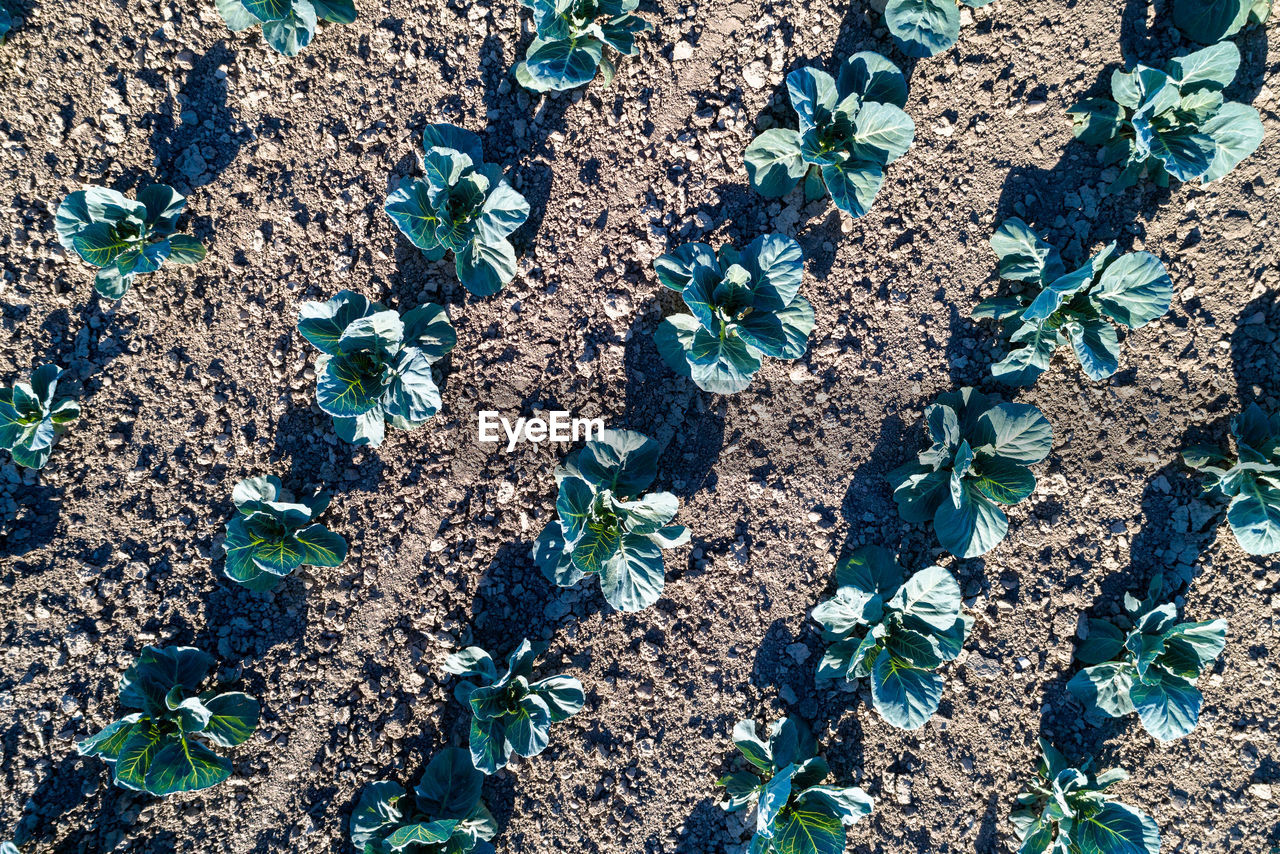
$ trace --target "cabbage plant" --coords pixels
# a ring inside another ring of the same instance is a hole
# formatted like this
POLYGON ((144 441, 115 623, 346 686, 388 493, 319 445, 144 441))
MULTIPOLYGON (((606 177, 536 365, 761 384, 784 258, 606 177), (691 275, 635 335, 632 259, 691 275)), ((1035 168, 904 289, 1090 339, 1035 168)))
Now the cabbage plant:
POLYGON ((441 260, 447 252, 454 252, 456 276, 469 291, 479 296, 493 295, 513 279, 516 271, 515 249, 507 238, 527 220, 530 210, 527 200, 508 183, 500 166, 484 163, 480 138, 472 132, 447 124, 432 124, 424 130, 424 152, 421 158, 425 179, 413 179, 389 195, 384 208, 401 232, 431 261, 441 260))
POLYGON ((821 70, 807 67, 791 72, 786 79, 791 102, 798 117, 798 130, 775 128, 764 131, 751 142, 743 156, 751 186, 765 198, 784 197, 804 178, 806 200, 812 201, 829 194, 838 209, 854 218, 867 214, 883 182, 885 167, 908 151, 915 135, 914 121, 903 111, 907 98, 907 80, 893 63, 877 53, 859 52, 845 60, 835 77, 821 70))
POLYGON ((691 314, 675 314, 663 320, 655 336, 656 349, 669 366, 709 393, 731 394, 745 389, 762 365, 764 356, 792 360, 804 356, 814 324, 813 308, 798 292, 803 279, 803 257, 800 245, 790 238, 776 233, 756 238, 741 252, 726 244, 717 252, 703 243, 686 244, 654 261, 660 283, 680 293, 691 314))
MULTIPOLYGON (((13 19, 4 2, 0 2, 0 45, 4 42, 13 25, 13 19)), ((8 845, 12 843, 2 843, 0 846, 0 854, 6 854, 3 845, 8 845)), ((16 848, 14 848, 14 854, 16 854, 16 848)))
POLYGON ((1170 61, 1162 71, 1139 64, 1132 72, 1115 71, 1111 80, 1112 99, 1088 98, 1070 107, 1075 137, 1088 144, 1101 146, 1104 163, 1122 166, 1110 189, 1115 192, 1134 186, 1145 174, 1161 187, 1168 186, 1170 176, 1184 182, 1198 180, 1206 184, 1221 178, 1256 150, 1263 137, 1263 126, 1257 110, 1248 104, 1224 100, 1223 91, 1234 79, 1241 60, 1239 49, 1227 41, 1170 61))
POLYGON ((443 403, 431 367, 453 349, 457 337, 442 306, 430 303, 410 310, 402 315, 356 293, 344 289, 327 302, 304 302, 300 307, 299 332, 322 352, 316 363, 318 405, 333 417, 335 430, 341 438, 356 445, 380 446, 384 438, 386 424, 405 431, 418 428, 437 412, 443 403))
POLYGON ((363 854, 392 854, 399 851, 417 854, 492 854, 495 849, 489 841, 497 834, 498 824, 482 800, 484 775, 473 767, 467 751, 449 746, 433 756, 411 795, 395 781, 375 781, 362 790, 350 820, 350 842, 363 854))
POLYGON ((638 53, 635 36, 653 29, 651 24, 635 14, 640 0, 521 0, 522 5, 534 12, 536 35, 526 52, 526 58, 513 68, 515 78, 522 87, 535 92, 570 90, 590 82, 600 71, 603 84, 607 86, 614 77, 616 67, 605 51, 611 48, 626 57, 638 53))
POLYGON ((823 680, 870 678, 873 707, 892 725, 909 731, 923 726, 937 710, 942 696, 943 680, 935 671, 942 663, 956 659, 974 622, 963 613, 960 587, 949 571, 937 566, 930 566, 908 577, 891 553, 882 547, 864 546, 836 565, 837 595, 814 608, 812 618, 822 625, 824 639, 830 643, 818 667, 817 678, 823 680))
POLYGON ((1147 251, 1117 255, 1115 242, 1109 244, 1078 269, 1067 273, 1057 251, 1020 219, 1014 217, 1002 224, 989 241, 998 259, 1001 278, 1030 283, 1038 289, 983 301, 973 310, 974 319, 989 319, 1001 324, 1011 351, 991 368, 992 376, 1013 386, 1030 386, 1049 368, 1056 348, 1070 344, 1087 378, 1097 381, 1111 377, 1119 368, 1120 346, 1117 327, 1133 330, 1142 327, 1166 313, 1173 295, 1173 284, 1162 262, 1147 251))
POLYGON ((73 398, 57 396, 57 382, 64 372, 57 365, 47 364, 33 370, 29 383, 17 382, 10 388, 0 387, 0 446, 7 450, 16 464, 31 469, 41 469, 48 463, 55 442, 80 416, 80 406, 73 398))
POLYGON ((539 754, 548 746, 551 725, 567 719, 580 711, 586 701, 581 681, 567 676, 554 676, 532 681, 534 659, 545 650, 545 644, 534 645, 525 638, 508 657, 506 672, 499 677, 493 658, 480 647, 468 647, 447 657, 444 669, 448 673, 464 677, 454 689, 455 698, 471 712, 469 747, 472 764, 485 774, 493 774, 507 765, 513 753, 528 758, 539 754))
POLYGON ((206 255, 205 247, 193 237, 175 233, 178 219, 187 202, 185 198, 168 185, 157 184, 141 187, 133 201, 111 188, 88 186, 67 196, 58 207, 55 217, 55 229, 61 245, 98 269, 95 279, 95 291, 107 299, 118 300, 127 293, 136 275, 155 272, 167 261, 185 265, 199 263, 206 255))
POLYGON ((1000 505, 1016 505, 1032 494, 1037 481, 1028 467, 1043 460, 1052 448, 1052 428, 1039 409, 1031 405, 1001 402, 966 387, 956 392, 943 393, 925 411, 925 419, 932 446, 888 475, 902 519, 912 522, 932 521, 941 546, 961 558, 983 555, 1004 540, 1009 522, 1000 505))
POLYGON ((1162 589, 1161 576, 1157 575, 1145 600, 1141 601, 1126 593, 1124 600, 1126 617, 1123 627, 1103 619, 1089 618, 1087 637, 1076 651, 1076 659, 1086 666, 1068 682, 1069 691, 1088 708, 1115 719, 1137 712, 1146 731, 1162 742, 1186 737, 1196 726, 1203 698, 1195 683, 1203 670, 1212 665, 1225 648, 1227 621, 1179 622, 1177 605, 1172 602, 1156 605, 1162 589))
POLYGON ((838 854, 846 849, 846 826, 852 826, 872 812, 874 801, 862 788, 822 785, 829 773, 827 762, 817 754, 816 741, 800 719, 787 717, 771 724, 767 742, 758 736, 755 721, 739 721, 732 732, 735 745, 749 763, 749 769, 730 773, 716 782, 726 789, 727 798, 719 805, 728 813, 755 808, 755 830, 750 849, 751 854, 838 854))
POLYGON ((663 590, 665 569, 661 550, 687 544, 691 533, 683 526, 670 524, 678 511, 678 498, 669 492, 643 493, 657 475, 658 444, 636 431, 605 429, 597 439, 570 453, 554 473, 558 486, 557 517, 549 522, 533 545, 532 557, 547 578, 560 586, 572 586, 587 575, 597 576, 606 602, 621 611, 640 611, 656 602, 663 590))
POLYGON ((1280 412, 1269 416, 1255 403, 1251 403, 1242 413, 1232 419, 1230 430, 1236 446, 1236 455, 1232 456, 1215 448, 1193 447, 1181 454, 1185 463, 1206 477, 1205 490, 1230 500, 1225 517, 1239 545, 1249 554, 1266 555, 1280 552, 1280 412))
POLYGON ((1089 772, 1089 762, 1080 768, 1074 767, 1045 740, 1040 739, 1043 757, 1038 764, 1036 778, 1017 798, 1017 809, 1011 814, 1011 822, 1021 843, 1018 854, 1160 854, 1159 830, 1152 818, 1139 810, 1112 800, 1105 790, 1129 777, 1123 769, 1112 769, 1096 775, 1089 772))
MULTIPOLYGON (((957 0, 888 0, 885 6, 884 16, 886 25, 898 46, 907 55, 913 57, 931 57, 951 48, 958 39, 961 20, 961 13, 957 0)), ((959 0, 966 5, 975 9, 987 5, 993 0, 959 0)))
POLYGON ((1210 45, 1234 36, 1247 26, 1265 24, 1270 15, 1273 0, 1172 0, 1172 16, 1174 24, 1185 37, 1202 44, 1210 45))
POLYGON ((310 44, 317 29, 319 19, 338 24, 350 24, 358 17, 353 0, 215 0, 215 5, 230 30, 237 32, 260 25, 267 44, 285 57, 293 57, 310 44))
POLYGON ((232 762, 215 754, 205 742, 225 748, 243 744, 256 730, 260 712, 259 701, 241 692, 200 691, 214 664, 213 657, 193 647, 160 648, 147 646, 120 680, 120 702, 123 707, 141 710, 127 715, 76 745, 81 756, 97 756, 113 766, 113 780, 117 785, 159 796, 210 787, 230 777, 232 762))
POLYGON ((330 496, 321 492, 297 502, 275 475, 242 479, 233 489, 232 498, 238 512, 226 525, 224 574, 250 590, 263 591, 272 589, 300 566, 333 567, 340 566, 347 556, 347 544, 344 538, 313 520, 329 505, 330 496))

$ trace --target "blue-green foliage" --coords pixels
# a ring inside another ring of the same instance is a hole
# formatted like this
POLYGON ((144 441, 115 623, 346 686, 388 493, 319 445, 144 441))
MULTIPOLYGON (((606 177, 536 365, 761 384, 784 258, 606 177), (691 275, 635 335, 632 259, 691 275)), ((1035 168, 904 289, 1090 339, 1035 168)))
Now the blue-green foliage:
POLYGON ((814 608, 811 617, 822 625, 824 639, 830 643, 819 665, 816 678, 823 680, 870 678, 873 706, 891 724, 902 729, 916 729, 924 725, 938 709, 944 684, 935 669, 958 656, 974 621, 962 613, 961 590, 951 573, 938 566, 927 567, 908 578, 890 551, 878 546, 864 546, 836 565, 837 594, 814 608))
POLYGON ((992 366, 992 376, 1015 387, 1032 385, 1048 367, 1056 348, 1070 344, 1087 378, 1097 381, 1111 377, 1119 367, 1120 345, 1116 326, 1137 330, 1168 311, 1172 296, 1172 282, 1160 260, 1147 251, 1117 255, 1115 243, 1110 243, 1077 270, 1067 272, 1056 249, 1017 217, 1004 222, 989 241, 999 261, 1000 277, 1029 283, 1037 289, 984 301, 975 308, 972 317, 1000 322, 1012 348, 1006 357, 992 366))
POLYGON ((925 420, 932 445, 918 454, 918 461, 908 462, 888 475, 902 519, 912 522, 932 521, 941 546, 959 557, 976 557, 993 549, 1006 535, 1009 521, 999 505, 1016 505, 1033 493, 1037 480, 1027 467, 1043 460, 1052 448, 1052 428, 1037 407, 1000 401, 964 387, 958 392, 943 393, 925 411, 925 420))
POLYGON ((1031 785, 1018 796, 1011 820, 1020 843, 1019 854, 1160 854, 1159 830, 1152 818, 1132 807, 1112 801, 1106 791, 1110 786, 1129 777, 1124 769, 1112 769, 1097 775, 1088 772, 1089 762, 1080 768, 1072 767, 1062 755, 1045 740, 1040 739, 1043 756, 1037 767, 1037 776, 1031 785))
MULTIPOLYGON (((4 2, 0 0, 0 44, 2 44, 13 26, 13 19, 4 2)), ((5 854, 4 848, 0 848, 0 854, 5 854)), ((16 854, 16 848, 13 853, 16 854)))
POLYGON ((120 702, 123 707, 141 710, 116 721, 77 745, 80 755, 99 757, 113 766, 113 781, 118 785, 158 796, 206 788, 227 779, 233 770, 230 760, 216 755, 203 741, 229 748, 245 742, 257 728, 260 710, 257 700, 240 692, 199 691, 214 664, 214 658, 192 647, 159 648, 147 646, 120 680, 120 702))
POLYGON ((452 350, 457 338, 443 307, 431 303, 410 310, 403 315, 345 289, 325 303, 307 302, 300 305, 299 333, 323 352, 317 361, 317 401, 321 409, 333 416, 336 434, 350 443, 377 447, 383 442, 386 423, 397 429, 417 429, 438 411, 442 404, 431 366, 452 350))
MULTIPOLYGON (((900 49, 910 57, 932 57, 952 47, 958 39, 961 20, 960 8, 956 0, 888 0, 885 7, 885 23, 900 49)), ((987 5, 993 0, 959 0, 966 5, 975 8, 987 5)))
POLYGON ((480 138, 474 133, 449 124, 433 124, 425 128, 422 161, 425 177, 407 182, 389 196, 383 208, 399 229, 430 261, 440 260, 448 252, 454 252, 456 275, 467 289, 478 296, 490 296, 514 279, 517 267, 514 248, 507 238, 527 220, 530 210, 527 200, 507 182, 500 166, 484 163, 480 138))
POLYGON ((1226 621, 1179 622, 1176 603, 1158 604, 1164 585, 1161 575, 1156 576, 1143 602, 1126 593, 1124 625, 1090 617, 1087 637, 1076 651, 1076 658, 1086 666, 1071 679, 1067 688, 1090 710, 1116 719, 1137 712, 1145 729, 1160 741, 1169 741, 1184 737, 1196 727, 1203 698, 1195 683, 1204 669, 1212 665, 1225 647, 1226 621))
POLYGON ((1265 24, 1271 13, 1272 0, 1172 0, 1172 15, 1174 24, 1183 35, 1199 43, 1211 45, 1235 35, 1247 26, 1265 24))
POLYGON ((719 805, 728 813, 756 807, 756 826, 750 849, 751 854, 839 854, 846 849, 846 828, 872 812, 874 800, 860 788, 822 785, 829 772, 826 761, 818 756, 815 739, 801 720, 787 717, 772 723, 767 742, 758 736, 755 721, 740 720, 733 729, 733 741, 750 764, 750 769, 730 773, 716 782, 726 789, 727 798, 719 805))
POLYGON ((95 279, 95 289, 103 297, 117 301, 128 291, 136 275, 156 272, 166 260, 185 265, 198 263, 207 254, 204 246, 195 238, 175 233, 177 221, 186 203, 185 197, 167 185, 156 184, 142 187, 133 201, 113 189, 93 186, 69 194, 58 207, 55 218, 55 228, 61 245, 98 269, 95 279))
POLYGON ((493 854, 495 849, 489 841, 498 833, 497 822, 481 799, 484 775, 473 766, 466 750, 450 746, 434 756, 410 795, 395 781, 378 781, 365 786, 350 819, 350 840, 361 854, 392 854, 398 852, 422 854, 493 854))
POLYGON ((784 197, 804 178, 806 199, 811 201, 828 194, 838 209, 855 218, 867 214, 883 182, 885 166, 905 154, 914 139, 915 123, 902 109, 907 100, 907 82, 899 69, 887 58, 872 52, 860 52, 844 60, 836 76, 807 66, 788 74, 787 84, 791 102, 798 117, 798 130, 775 128, 764 131, 751 142, 743 155, 751 186, 765 198, 784 197))
POLYGON ((344 538, 313 521, 328 505, 330 496, 321 492, 297 502, 282 486, 279 478, 270 475, 243 479, 235 487, 231 496, 239 513, 227 522, 224 548, 226 555, 224 570, 227 577, 252 590, 270 590, 300 566, 334 567, 341 565, 347 554, 347 544, 344 538))
POLYGON ((1253 555, 1269 555, 1280 551, 1280 412, 1269 416, 1255 403, 1251 403, 1244 412, 1231 420, 1231 434, 1236 444, 1236 456, 1232 457, 1216 448, 1194 447, 1182 453, 1185 463, 1206 476, 1205 489, 1229 500, 1226 518, 1241 548, 1253 555))
POLYGON ((1170 176, 1184 182, 1198 179, 1205 184, 1223 177, 1258 148, 1264 133, 1258 110, 1244 103, 1225 101, 1222 92, 1234 79, 1241 60, 1239 49, 1229 41, 1171 60, 1162 71, 1139 64, 1132 72, 1115 71, 1111 80, 1112 99, 1088 98, 1070 107, 1075 137, 1088 144, 1102 146, 1102 161, 1122 167, 1111 188, 1113 192, 1128 188, 1147 175, 1160 187, 1168 186, 1170 176))
POLYGON ((561 586, 572 586, 588 574, 598 576, 605 601, 620 611, 639 611, 653 604, 660 596, 666 579, 662 550, 687 543, 691 533, 683 526, 670 524, 678 510, 678 498, 667 492, 643 494, 656 476, 659 448, 654 441, 634 431, 604 429, 600 438, 586 442, 584 448, 571 452, 554 473, 558 484, 557 517, 549 522, 534 544, 532 557, 548 579, 561 586))
POLYGON ((663 321, 654 337, 657 350, 671 368, 694 381, 702 390, 728 395, 745 389, 761 366, 765 356, 791 360, 804 356, 815 321, 812 306, 798 293, 803 277, 803 256, 799 244, 784 235, 772 234, 756 238, 741 252, 726 244, 717 252, 703 243, 690 243, 656 259, 655 266, 661 284, 680 293, 691 314, 674 314, 663 321))
POLYGON ((565 720, 581 710, 586 700, 580 680, 565 676, 553 676, 532 682, 534 659, 546 649, 544 644, 535 645, 526 639, 508 657, 507 672, 499 676, 493 658, 480 647, 469 647, 449 656, 445 664, 445 671, 474 681, 460 681, 455 688, 455 696, 472 714, 468 749, 474 766, 485 774, 493 774, 507 765, 513 753, 528 758, 541 753, 548 745, 551 724, 565 720))
POLYGON ((536 92, 569 90, 590 82, 600 69, 606 87, 615 75, 614 62, 605 54, 608 47, 625 56, 635 55, 639 49, 635 42, 636 35, 652 30, 652 24, 634 14, 640 0, 521 0, 522 5, 533 11, 537 35, 527 50, 525 60, 516 64, 513 70, 517 82, 526 89, 536 92))
POLYGON ((80 406, 72 397, 57 397, 57 383, 63 372, 56 364, 46 364, 34 370, 29 383, 16 382, 12 388, 0 387, 0 447, 10 452, 14 462, 23 467, 34 469, 43 468, 49 460, 55 440, 70 428, 71 423, 80 417, 80 406))
POLYGON ((278 52, 292 58, 312 41, 320 19, 339 24, 351 24, 357 17, 354 0, 215 0, 215 5, 229 28, 234 32, 261 25, 265 42, 278 52))

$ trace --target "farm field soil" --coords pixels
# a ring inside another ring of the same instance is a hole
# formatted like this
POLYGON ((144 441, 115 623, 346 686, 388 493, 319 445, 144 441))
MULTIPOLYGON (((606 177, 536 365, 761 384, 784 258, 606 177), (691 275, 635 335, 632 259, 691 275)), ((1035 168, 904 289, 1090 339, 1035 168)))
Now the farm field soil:
POLYGON ((502 824, 498 852, 745 852, 748 830, 716 807, 735 720, 797 714, 812 723, 838 780, 861 785, 877 799, 874 815, 849 830, 851 852, 998 852, 1014 850, 1007 816, 1046 735, 1074 759, 1092 752, 1135 773, 1117 794, 1157 819, 1167 852, 1267 852, 1280 843, 1277 681, 1280 562, 1243 553, 1176 457, 1191 442, 1223 443, 1228 417, 1249 401, 1280 406, 1276 231, 1280 215, 1276 37, 1254 30, 1239 38, 1244 61, 1232 95, 1259 107, 1267 132, 1260 150, 1218 184, 1110 195, 1094 150, 1072 142, 1067 105, 1105 90, 1113 67, 1142 60, 1158 65, 1179 46, 1157 1, 1006 0, 968 11, 957 47, 932 60, 909 61, 893 48, 879 14, 861 2, 645 2, 640 12, 657 25, 609 86, 538 100, 509 77, 531 36, 518 4, 360 0, 354 25, 322 25, 311 47, 291 61, 270 52, 255 29, 234 36, 203 0, 18 0, 20 25, 0 49, 1 379, 56 360, 79 386, 85 414, 38 474, 0 465, 0 838, 19 825, 36 852, 342 852, 357 791, 375 778, 413 783, 439 747, 466 742, 466 719, 440 666, 448 652, 473 642, 504 655, 523 636, 550 643, 541 672, 577 675, 588 690, 584 712, 553 728, 549 750, 488 780, 485 797, 502 824), (1072 262, 1109 241, 1158 254, 1176 283, 1171 312, 1127 339, 1120 371, 1107 383, 1087 383, 1066 353, 1023 400, 1043 408, 1056 433, 1034 497, 1012 511, 1009 538, 982 559, 959 561, 938 551, 932 530, 901 522, 883 476, 921 447, 920 412, 942 390, 985 382, 1002 346, 968 312, 998 288, 987 236, 1013 214, 1044 227, 1072 262), (524 415, 561 409, 646 433, 664 446, 657 486, 677 493, 693 543, 668 553, 665 596, 640 614, 613 613, 594 584, 559 590, 533 567, 528 547, 555 510, 553 471, 566 446, 478 444, 477 411, 524 415), (840 550, 869 542, 899 549, 910 570, 939 561, 957 574, 976 626, 932 721, 918 732, 896 731, 871 710, 865 690, 815 689, 812 676, 823 646, 808 611, 827 594, 840 550), (691 240, 740 245, 769 230, 796 236, 807 258, 804 288, 818 319, 807 356, 793 363, 770 360, 746 392, 727 398, 703 394, 659 361, 652 332, 679 303, 651 271, 655 256, 691 240), (864 219, 843 221, 827 201, 763 200, 748 188, 741 153, 762 124, 791 119, 782 78, 805 63, 830 69, 853 50, 883 51, 907 71, 917 136, 864 219), (77 757, 74 743, 118 716, 117 679, 146 643, 200 645, 263 704, 263 722, 221 787, 161 800, 113 787, 102 761, 77 757), (1201 681, 1205 712, 1191 737, 1161 746, 1132 718, 1092 729, 1065 690, 1082 613, 1116 613, 1120 594, 1179 564, 1195 567, 1186 615, 1230 620, 1226 654, 1201 681), (402 309, 439 301, 458 330, 438 418, 371 451, 342 444, 314 402, 314 349, 294 331, 299 304, 348 288, 402 309), (515 237, 521 274, 495 298, 471 298, 445 262, 426 262, 381 210, 390 189, 415 174, 423 125, 443 120, 483 133, 486 159, 507 165, 534 212, 515 237), (184 226, 211 248, 205 262, 141 277, 118 305, 94 297, 91 270, 58 247, 52 211, 85 181, 132 191, 140 181, 161 180, 191 194, 184 226), (272 594, 250 594, 223 578, 220 547, 236 481, 263 472, 335 493, 323 521, 352 544, 346 564, 293 577, 272 594))

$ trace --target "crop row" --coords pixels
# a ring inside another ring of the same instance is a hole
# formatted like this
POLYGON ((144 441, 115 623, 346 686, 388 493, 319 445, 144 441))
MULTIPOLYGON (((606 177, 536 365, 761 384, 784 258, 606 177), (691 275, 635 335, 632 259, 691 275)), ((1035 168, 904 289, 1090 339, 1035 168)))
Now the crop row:
MULTIPOLYGON (((503 673, 490 653, 473 646, 450 655, 443 668, 458 678, 454 696, 472 715, 467 749, 447 748, 432 759, 411 795, 396 781, 377 781, 363 789, 350 820, 351 843, 365 851, 489 852, 499 827, 481 799, 484 776, 547 748, 552 725, 580 712, 586 699, 581 682, 565 675, 533 676, 540 648, 526 640, 510 653, 503 673)), ((1266 18, 1268 2, 1174 2, 1178 29, 1209 46, 1153 67, 1114 72, 1110 99, 1087 99, 1070 108, 1075 135, 1118 169, 1113 191, 1140 183, 1221 179, 1258 147, 1263 129, 1256 109, 1223 98, 1241 63, 1235 44, 1219 40, 1266 18)), ((1087 379, 1106 380, 1119 368, 1121 336, 1166 314, 1174 286, 1161 261, 1147 252, 1121 253, 1110 243, 1070 272, 1056 248, 1021 219, 1002 223, 990 238, 1000 278, 1017 284, 977 306, 973 316, 1002 326, 1008 354, 991 365, 992 380, 1013 387, 1034 385, 1059 347, 1070 346, 1087 379)), ((836 565, 835 594, 811 611, 829 645, 815 673, 816 681, 869 679, 873 708, 893 726, 916 730, 933 717, 945 687, 937 670, 960 655, 972 626, 954 576, 939 565, 908 572, 883 546, 857 548, 836 565)), ((688 312, 669 315, 653 333, 659 354, 674 371, 710 393, 734 394, 748 387, 766 359, 803 358, 816 317, 802 290, 804 253, 790 236, 765 233, 741 248, 687 243, 655 261, 657 281, 679 293, 688 312)), ((646 491, 658 475, 659 446, 639 432, 605 429, 556 467, 556 514, 532 545, 531 560, 555 584, 568 587, 594 575, 608 604, 621 611, 641 611, 662 597, 665 551, 690 541, 675 494, 646 491)), ((857 218, 870 209, 890 167, 915 141, 905 76, 886 56, 864 51, 844 59, 834 74, 805 66, 786 77, 797 127, 767 129, 746 147, 744 162, 751 185, 766 198, 798 190, 857 218)), ((932 525, 940 545, 960 559, 984 555, 1005 539, 1006 511, 1035 492, 1033 468, 1052 452, 1053 430, 1039 409, 965 388, 941 395, 923 413, 930 444, 888 476, 903 520, 932 525)), ((388 429, 417 430, 442 408, 440 361, 458 340, 444 308, 430 303, 401 312, 344 290, 327 301, 301 304, 297 332, 318 350, 316 400, 344 441, 377 447, 388 429)), ((255 731, 261 707, 245 693, 205 688, 215 660, 197 649, 146 647, 120 680, 120 705, 132 711, 78 744, 79 753, 109 762, 116 784, 156 795, 207 788, 231 776, 232 763, 213 749, 238 747, 255 731)), ((1172 598, 1190 579, 1156 575, 1141 596, 1126 595, 1123 623, 1091 619, 1069 690, 1096 717, 1134 715, 1160 741, 1184 737, 1195 728, 1202 700, 1195 681, 1225 647, 1226 621, 1182 622, 1172 598)), ((527 221, 530 205, 484 157, 480 137, 450 124, 424 129, 421 178, 409 180, 386 199, 385 212, 429 260, 452 255, 459 282, 479 297, 497 293, 516 276, 518 263, 509 236, 527 221)), ((761 736, 749 718, 731 734, 749 767, 721 778, 727 810, 756 809, 754 852, 824 854, 844 850, 845 828, 871 812, 874 801, 859 788, 823 784, 830 773, 806 724, 785 717, 761 736)), ((94 185, 66 197, 54 222, 60 243, 97 269, 94 288, 103 299, 123 299, 136 276, 204 259, 204 246, 177 229, 186 200, 169 186, 142 186, 134 198, 94 185)), ((1073 765, 1046 741, 1037 774, 1011 818, 1023 853, 1159 851, 1159 832, 1151 818, 1104 793, 1126 773, 1073 765)), ((224 575, 251 590, 268 591, 301 566, 342 566, 348 543, 319 521, 329 501, 321 490, 297 499, 271 475, 242 479, 231 493, 237 513, 226 525, 224 575)), ((537 36, 512 74, 530 91, 566 90, 614 73, 605 48, 632 55, 635 36, 650 29, 632 1, 535 0, 537 36)), ((1280 552, 1280 418, 1251 405, 1231 423, 1236 450, 1187 449, 1184 461, 1206 475, 1206 488, 1231 499, 1226 517, 1240 545, 1252 555, 1280 552)), ((49 461, 55 440, 81 416, 76 400, 58 394, 59 367, 47 364, 0 394, 0 443, 19 465, 39 469, 49 461)), ((233 31, 260 25, 267 44, 291 57, 310 42, 320 19, 344 24, 356 19, 352 0, 215 0, 233 31)), ((956 0, 889 0, 884 17, 902 52, 929 57, 953 45, 960 25, 956 0)))

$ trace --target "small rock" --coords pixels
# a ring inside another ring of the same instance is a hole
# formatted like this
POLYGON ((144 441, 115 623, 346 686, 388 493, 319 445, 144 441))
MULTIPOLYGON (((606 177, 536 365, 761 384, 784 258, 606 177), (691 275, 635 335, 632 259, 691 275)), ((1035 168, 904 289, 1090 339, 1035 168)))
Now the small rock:
POLYGON ((693 55, 693 47, 685 41, 679 41, 674 45, 672 55, 673 61, 682 61, 690 59, 693 55))
POLYGON ((1258 799, 1264 801, 1270 801, 1272 798, 1272 787, 1266 783, 1256 783, 1249 785, 1248 790, 1249 794, 1258 799))

